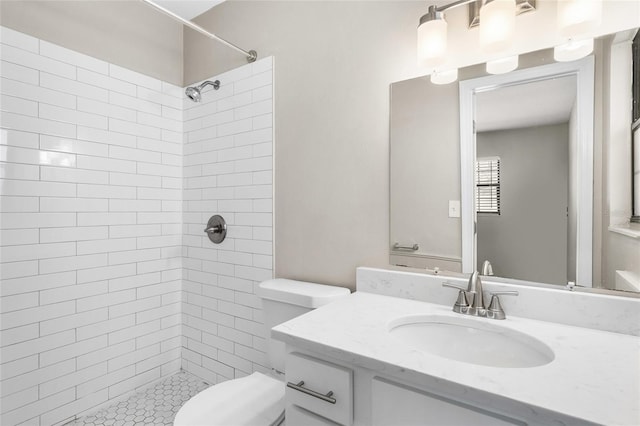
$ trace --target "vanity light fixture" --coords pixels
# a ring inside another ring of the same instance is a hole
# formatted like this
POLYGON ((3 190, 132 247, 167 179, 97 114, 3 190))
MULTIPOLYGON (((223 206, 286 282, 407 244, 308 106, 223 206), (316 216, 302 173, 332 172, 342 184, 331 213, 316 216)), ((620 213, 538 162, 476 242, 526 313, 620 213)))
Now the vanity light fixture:
MULTIPOLYGON (((428 12, 420 18, 417 32, 418 36, 418 64, 433 70, 431 81, 435 84, 446 84, 457 80, 457 69, 441 70, 440 67, 446 62, 447 48, 447 34, 448 28, 444 13, 456 7, 469 4, 469 27, 480 25, 480 46, 487 53, 496 54, 503 52, 510 47, 515 27, 515 16, 520 13, 535 10, 535 0, 459 0, 449 4, 439 7, 433 5, 429 6, 428 12)), ((510 57, 493 61, 488 67, 498 73, 511 71, 517 67, 518 57, 510 57)))
MULTIPOLYGON (((503 52, 511 47, 513 36, 515 30, 516 0, 488 0, 480 10, 480 40, 480 45, 482 50, 490 54, 503 52)), ((486 71, 490 74, 502 74, 515 70, 518 66, 518 55, 515 55, 486 62, 486 71)))
POLYGON ((601 22, 602 8, 602 0, 561 0, 557 2, 557 9, 558 29, 561 35, 568 38, 568 42, 554 48, 554 59, 561 62, 577 60, 589 55, 593 51, 594 43, 593 38, 580 38, 581 36, 599 26, 601 22))
POLYGON ((519 61, 519 55, 511 56, 489 61, 486 64, 486 69, 487 73, 492 74, 502 74, 507 73, 514 70, 518 67, 519 61))
POLYGON ((487 0, 480 10, 479 40, 481 49, 487 53, 496 53, 503 52, 511 46, 515 28, 516 0, 487 0))
MULTIPOLYGON (((446 69, 446 64, 448 27, 445 18, 445 12, 458 6, 469 5, 469 27, 479 25, 479 46, 485 53, 496 55, 508 51, 511 45, 515 29, 515 15, 535 9, 535 0, 459 0, 441 7, 429 6, 428 12, 420 18, 418 29, 418 64, 432 69, 431 81, 435 84, 446 84, 457 80, 457 69, 446 69)), ((599 25, 601 21, 603 0, 557 0, 557 16, 559 33, 568 41, 554 48, 554 59, 561 62, 577 60, 590 54, 593 50, 594 40, 585 36, 599 25)), ((518 67, 518 56, 510 56, 487 61, 486 71, 491 74, 498 74, 510 72, 518 67)))
POLYGON ((433 84, 442 85, 451 83, 457 80, 458 76, 458 68, 448 70, 444 71, 434 71, 431 75, 430 79, 433 84))
POLYGON ((418 28, 418 62, 422 65, 429 68, 436 67, 443 64, 446 58, 447 40, 447 24, 442 11, 438 11, 435 6, 430 6, 427 14, 421 16, 418 28))
POLYGON ((602 12, 602 0, 559 0, 557 3, 557 10, 558 28, 562 36, 570 38, 577 36, 593 29, 600 25, 602 12))
POLYGON ((594 39, 592 38, 581 40, 570 40, 567 43, 554 47, 554 59, 559 62, 565 62, 577 60, 587 56, 594 50, 594 39))

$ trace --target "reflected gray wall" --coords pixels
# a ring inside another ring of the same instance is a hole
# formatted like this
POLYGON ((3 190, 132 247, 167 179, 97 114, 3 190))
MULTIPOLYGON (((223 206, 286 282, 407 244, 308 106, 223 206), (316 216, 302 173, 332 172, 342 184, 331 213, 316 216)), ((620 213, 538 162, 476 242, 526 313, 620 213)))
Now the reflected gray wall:
POLYGON ((50 42, 141 73, 181 86, 183 85, 183 32, 182 25, 159 13, 139 1, 20 1, 0 1, 0 25, 19 31, 50 42))
POLYGON ((501 215, 477 214, 477 248, 478 270, 485 259, 491 261, 495 275, 530 281, 559 284, 567 284, 567 217, 568 195, 568 124, 563 124, 477 133, 477 158, 500 156, 501 215))
MULTIPOLYGON (((390 154, 390 184, 392 189, 390 193, 390 203, 392 207, 390 226, 391 244, 397 242, 403 245, 420 244, 419 254, 438 255, 460 259, 461 247, 461 219, 448 217, 448 200, 460 200, 459 129, 459 111, 458 84, 435 86, 425 77, 392 84, 391 103, 391 121, 390 138, 393 144, 390 154)), ((393 252, 399 264, 416 267, 444 267, 436 261, 429 259, 420 264, 418 259, 393 252)), ((460 271, 462 266, 459 260, 458 264, 451 264, 445 269, 460 271)))

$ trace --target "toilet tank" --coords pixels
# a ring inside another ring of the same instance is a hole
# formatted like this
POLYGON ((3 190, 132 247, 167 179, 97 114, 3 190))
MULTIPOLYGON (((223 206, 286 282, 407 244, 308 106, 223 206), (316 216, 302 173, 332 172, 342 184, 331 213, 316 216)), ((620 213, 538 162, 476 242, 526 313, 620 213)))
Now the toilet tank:
POLYGON ((260 283, 257 295, 262 298, 264 320, 266 328, 267 352, 270 367, 278 372, 284 372, 285 344, 281 342, 271 339, 271 328, 328 303, 351 294, 348 288, 284 279, 274 279, 260 283))

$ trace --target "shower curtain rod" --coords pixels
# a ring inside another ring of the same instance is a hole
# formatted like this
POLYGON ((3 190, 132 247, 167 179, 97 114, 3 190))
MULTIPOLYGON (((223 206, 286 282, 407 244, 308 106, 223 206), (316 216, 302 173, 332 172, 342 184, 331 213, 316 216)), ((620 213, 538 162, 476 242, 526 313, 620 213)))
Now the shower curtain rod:
POLYGON ((171 11, 157 4, 151 0, 141 0, 145 3, 151 6, 157 10, 189 27, 194 30, 233 49, 245 55, 248 62, 254 62, 257 58, 257 52, 254 50, 247 51, 239 47, 228 41, 223 39, 212 33, 211 33, 198 25, 190 21, 185 19, 171 11))

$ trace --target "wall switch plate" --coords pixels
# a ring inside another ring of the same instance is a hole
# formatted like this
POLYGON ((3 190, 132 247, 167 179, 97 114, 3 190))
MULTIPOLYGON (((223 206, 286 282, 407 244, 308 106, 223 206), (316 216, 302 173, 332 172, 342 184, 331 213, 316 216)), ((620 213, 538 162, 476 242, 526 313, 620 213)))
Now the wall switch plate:
POLYGON ((461 217, 460 210, 460 200, 449 200, 449 217, 452 218, 457 218, 461 217))

